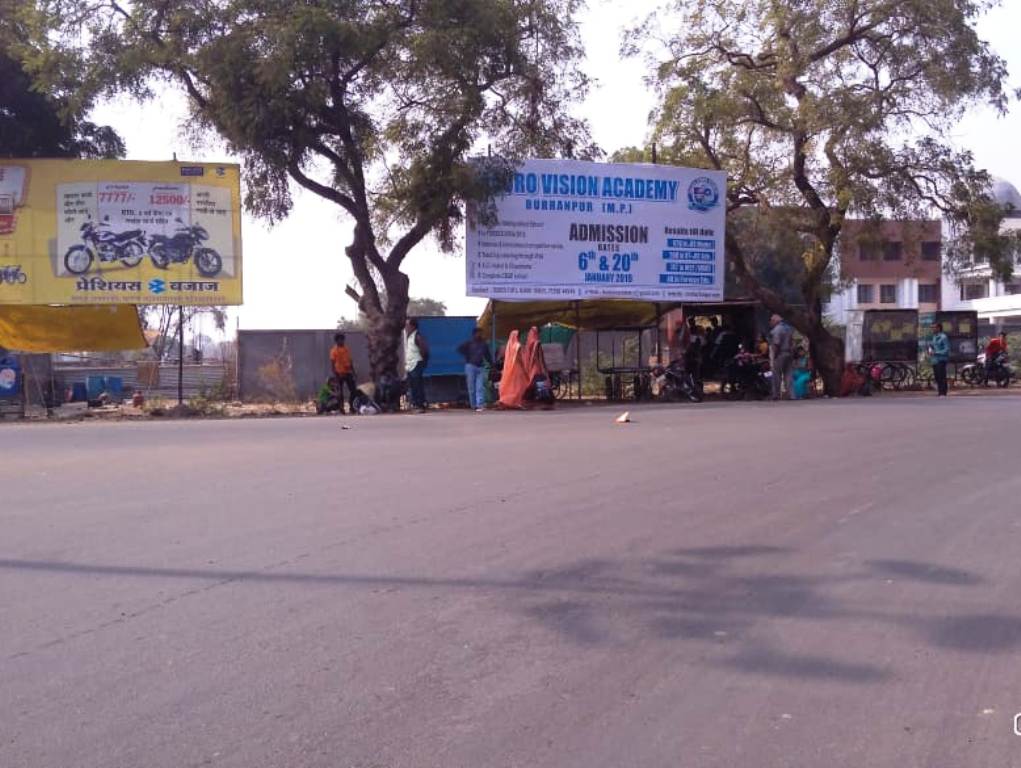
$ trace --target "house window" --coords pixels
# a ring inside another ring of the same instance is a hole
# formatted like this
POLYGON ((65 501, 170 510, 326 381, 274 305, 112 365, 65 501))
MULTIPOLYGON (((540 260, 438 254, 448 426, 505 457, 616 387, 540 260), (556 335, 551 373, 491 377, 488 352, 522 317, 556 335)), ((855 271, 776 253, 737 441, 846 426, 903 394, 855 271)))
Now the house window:
POLYGON ((860 284, 857 287, 857 304, 871 304, 874 300, 874 285, 860 284))
POLYGON ((921 256, 924 261, 939 261, 941 254, 941 243, 938 241, 925 241, 921 243, 921 256))
POLYGON ((879 247, 874 243, 859 243, 859 261, 876 261, 879 257, 879 247))
POLYGON ((919 284, 918 297, 919 303, 933 304, 939 301, 939 284, 919 284))
POLYGON ((896 304, 897 300, 896 291, 896 285, 888 284, 880 285, 880 303, 885 304, 896 304))
POLYGON ((983 281, 976 283, 963 283, 961 286, 961 300, 968 301, 988 298, 988 283, 983 281))
POLYGON ((883 257, 884 261, 900 261, 903 257, 903 243, 899 242, 885 242, 883 245, 883 257))

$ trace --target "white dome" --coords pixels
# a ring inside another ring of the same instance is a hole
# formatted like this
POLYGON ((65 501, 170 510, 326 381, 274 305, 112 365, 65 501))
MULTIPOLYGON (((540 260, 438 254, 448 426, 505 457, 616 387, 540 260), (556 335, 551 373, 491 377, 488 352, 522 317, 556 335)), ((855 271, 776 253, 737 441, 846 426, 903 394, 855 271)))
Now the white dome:
POLYGON ((992 194, 995 200, 1003 206, 1009 208, 1008 217, 1021 217, 1021 194, 1014 185, 1007 181, 1002 179, 994 178, 992 182, 992 194))

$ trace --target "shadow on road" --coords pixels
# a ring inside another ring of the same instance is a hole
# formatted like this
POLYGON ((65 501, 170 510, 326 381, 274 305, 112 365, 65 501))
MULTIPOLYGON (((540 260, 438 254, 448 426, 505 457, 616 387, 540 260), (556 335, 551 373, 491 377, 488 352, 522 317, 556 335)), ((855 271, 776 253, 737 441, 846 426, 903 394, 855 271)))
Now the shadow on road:
MULTIPOLYGON (((854 650, 852 635, 847 646, 794 653, 791 648, 780 649, 770 642, 768 621, 853 621, 858 632, 863 621, 917 633, 934 647, 977 653, 1004 652, 1021 647, 1021 618, 1002 615, 924 616, 924 609, 908 617, 883 610, 881 597, 874 599, 867 586, 903 579, 929 589, 975 588, 986 583, 980 575, 935 564, 902 560, 866 560, 858 571, 836 574, 784 574, 780 569, 792 551, 779 547, 750 545, 679 549, 653 560, 588 559, 556 569, 529 572, 513 577, 432 578, 428 577, 288 572, 289 562, 258 570, 226 570, 195 568, 162 568, 0 558, 0 570, 204 581, 212 587, 235 583, 319 584, 359 589, 401 588, 444 591, 468 590, 491 593, 504 611, 509 609, 578 646, 621 645, 647 638, 714 645, 712 663, 750 674, 862 684, 879 682, 895 676, 891 668, 838 656, 854 650), (866 585, 857 598, 836 599, 830 591, 847 584, 866 585)), ((941 603, 926 597, 923 607, 941 603)))

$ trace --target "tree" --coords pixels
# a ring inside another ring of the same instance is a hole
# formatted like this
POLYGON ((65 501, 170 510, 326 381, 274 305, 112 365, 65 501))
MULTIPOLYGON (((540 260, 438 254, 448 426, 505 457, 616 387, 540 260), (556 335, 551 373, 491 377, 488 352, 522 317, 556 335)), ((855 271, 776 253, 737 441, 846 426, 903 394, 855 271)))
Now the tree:
MULTIPOLYGON (((512 168, 507 161, 471 162, 471 155, 488 142, 498 157, 515 158, 527 150, 547 155, 588 151, 586 128, 565 111, 587 83, 576 67, 580 54, 573 15, 581 0, 249 0, 133 0, 128 6, 105 0, 78 0, 73 19, 87 19, 92 71, 113 90, 127 90, 139 97, 152 96, 152 76, 169 78, 183 86, 192 107, 193 126, 216 131, 245 162, 247 208, 274 221, 292 209, 291 182, 333 203, 354 222, 353 234, 345 249, 360 287, 347 289, 366 319, 372 374, 396 372, 400 337, 408 306, 408 278, 400 269, 408 254, 427 236, 436 235, 443 249, 452 249, 466 201, 485 201, 507 185, 512 168)), ((70 0, 49 0, 56 7, 70 0)))
MULTIPOLYGON (((1000 273, 1010 273, 1016 246, 998 233, 1002 212, 990 197, 989 175, 975 168, 970 153, 955 150, 944 137, 968 107, 984 101, 1003 112, 1008 101, 1005 64, 977 35, 972 25, 988 3, 950 0, 676 0, 672 15, 656 17, 656 40, 668 24, 668 51, 655 73, 661 96, 655 119, 654 139, 668 148, 676 162, 728 172, 728 222, 745 209, 770 226, 805 237, 799 307, 768 287, 747 256, 752 245, 737 226, 727 226, 726 254, 737 275, 770 310, 782 314, 809 339, 829 393, 837 391, 843 362, 843 342, 831 336, 823 325, 822 299, 838 243, 848 217, 905 219, 940 214, 971 247, 979 248, 1000 273)), ((629 36, 632 52, 654 38, 651 23, 629 36)))
POLYGON ((172 305, 143 305, 138 307, 142 329, 153 332, 150 347, 157 360, 176 360, 179 353, 178 339, 180 335, 182 315, 183 317, 184 331, 188 330, 194 320, 201 315, 208 315, 212 317, 216 328, 220 331, 225 330, 227 317, 226 309, 222 307, 185 306, 179 311, 179 307, 172 305))
MULTIPOLYGON (((802 301, 799 287, 805 278, 805 264, 802 257, 806 248, 805 237, 792 229, 779 227, 757 215, 752 208, 734 212, 730 217, 727 225, 737 229, 737 238, 744 246, 745 263, 761 285, 779 294, 788 304, 797 305, 802 301)), ((666 147, 655 154, 642 148, 629 147, 614 152, 611 157, 612 162, 629 163, 655 163, 669 165, 682 165, 684 161, 671 155, 673 147, 666 147)), ((724 283, 724 296, 729 299, 749 297, 749 289, 737 275, 733 263, 728 263, 724 283)), ((832 289, 837 283, 835 276, 825 285, 824 290, 832 289)))
POLYGON ((50 78, 50 86, 43 90, 34 81, 44 71, 56 72, 55 54, 46 55, 45 33, 48 28, 35 5, 17 0, 0 0, 0 17, 5 22, 0 29, 0 155, 10 157, 113 158, 125 155, 124 143, 112 127, 97 125, 85 118, 93 101, 76 76, 72 59, 65 57, 59 68, 63 74, 50 78))
MULTIPOLYGON (((447 311, 446 304, 439 300, 428 298, 409 298, 407 308, 407 317, 430 316, 445 316, 447 311)), ((359 331, 364 332, 369 325, 364 315, 360 315, 354 319, 342 318, 338 321, 337 330, 346 331, 359 331)))

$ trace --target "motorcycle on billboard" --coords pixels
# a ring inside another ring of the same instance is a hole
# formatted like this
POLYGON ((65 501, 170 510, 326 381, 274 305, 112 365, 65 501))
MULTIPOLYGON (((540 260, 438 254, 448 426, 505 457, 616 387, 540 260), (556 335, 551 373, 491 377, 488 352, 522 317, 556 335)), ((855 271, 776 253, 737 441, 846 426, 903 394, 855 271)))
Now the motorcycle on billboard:
POLYGON ((131 268, 136 267, 142 260, 145 254, 146 244, 144 232, 137 229, 119 233, 111 231, 108 219, 97 224, 90 219, 82 223, 79 231, 82 242, 69 248, 64 257, 64 265, 70 273, 76 275, 84 275, 91 269, 94 263, 106 263, 119 261, 124 267, 131 268))
POLYGON ((215 277, 222 270, 222 259, 215 249, 199 245, 209 239, 209 234, 205 228, 197 224, 189 226, 179 219, 174 220, 180 226, 172 236, 154 235, 149 238, 149 255, 154 266, 161 269, 167 269, 171 263, 184 264, 192 258, 199 273, 206 277, 215 277))

